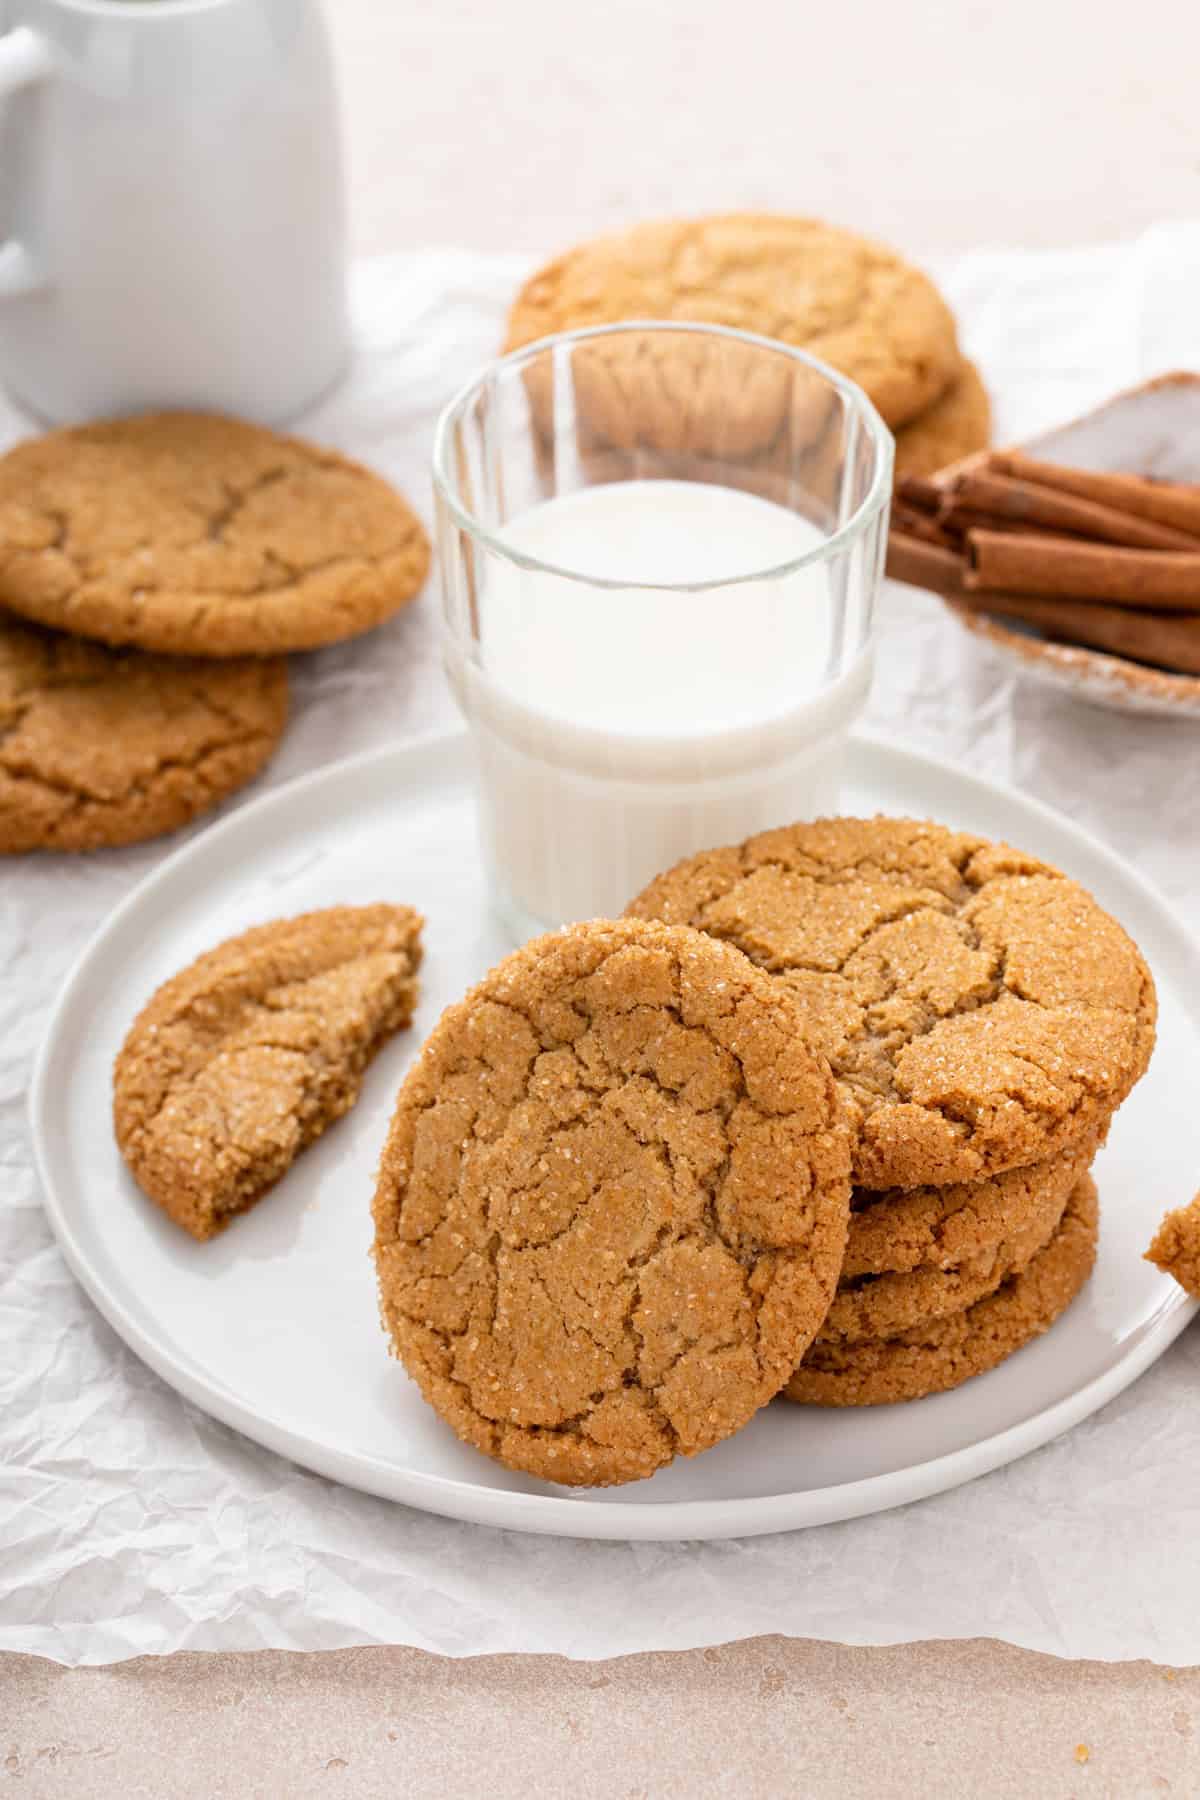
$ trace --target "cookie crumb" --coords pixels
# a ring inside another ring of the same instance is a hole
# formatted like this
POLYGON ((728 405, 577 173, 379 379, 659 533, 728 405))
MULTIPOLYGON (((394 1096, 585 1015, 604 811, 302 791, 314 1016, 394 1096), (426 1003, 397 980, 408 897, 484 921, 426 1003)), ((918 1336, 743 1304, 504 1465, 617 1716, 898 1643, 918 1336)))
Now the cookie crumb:
POLYGON ((1173 1277, 1193 1298, 1200 1299, 1200 1192, 1188 1205, 1171 1211, 1165 1216, 1145 1254, 1145 1259, 1173 1277))

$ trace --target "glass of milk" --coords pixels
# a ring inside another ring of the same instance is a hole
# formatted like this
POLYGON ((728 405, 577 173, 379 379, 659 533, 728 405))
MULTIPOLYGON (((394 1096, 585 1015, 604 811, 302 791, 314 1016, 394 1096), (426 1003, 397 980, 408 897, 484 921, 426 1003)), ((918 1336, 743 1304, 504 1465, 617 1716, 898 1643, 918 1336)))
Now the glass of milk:
POLYGON ((475 742, 482 846, 496 907, 515 941, 577 919, 616 915, 652 876, 687 855, 776 825, 836 810, 844 742, 870 686, 874 606, 883 566, 892 475, 892 437, 857 386, 815 359, 775 341, 704 324, 629 323, 553 336, 493 363, 449 404, 438 425, 434 455, 446 670, 475 742))

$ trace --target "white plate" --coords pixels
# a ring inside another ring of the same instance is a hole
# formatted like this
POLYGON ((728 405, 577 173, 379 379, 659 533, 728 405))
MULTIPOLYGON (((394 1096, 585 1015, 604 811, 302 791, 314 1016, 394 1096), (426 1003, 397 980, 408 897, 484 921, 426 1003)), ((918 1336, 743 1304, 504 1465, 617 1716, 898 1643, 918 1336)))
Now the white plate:
POLYGON ((474 837, 467 740, 457 736, 372 753, 317 772, 244 807, 170 858, 123 903, 85 951, 62 992, 37 1064, 31 1099, 33 1135, 50 1218, 70 1266, 106 1319, 151 1367, 190 1400, 255 1440, 337 1480, 436 1512, 501 1526, 579 1536, 655 1539, 753 1534, 861 1515, 946 1489, 1022 1455, 1089 1414, 1146 1369, 1196 1310, 1140 1257, 1161 1212, 1191 1194, 1200 1160, 1200 1113, 1193 1086, 1200 1055, 1200 956, 1164 904, 1122 861, 1063 819, 1016 793, 870 740, 854 743, 845 809, 926 814, 1014 841, 1077 875, 1128 926, 1145 950, 1159 982, 1162 1031, 1152 1071, 1120 1114, 1098 1168, 1104 1210, 1098 1271, 1084 1294, 1047 1336, 957 1392, 885 1409, 826 1411, 775 1403, 732 1441, 624 1490, 568 1491, 508 1472, 458 1443, 384 1349, 368 1253, 373 1169, 400 1077, 442 1008, 509 948, 486 913, 474 837), (157 984, 204 949, 255 922, 325 904, 380 899, 412 902, 428 915, 423 1000, 413 1029, 379 1056, 357 1109, 305 1155, 273 1194, 213 1243, 197 1247, 140 1195, 116 1153, 110 1123, 110 1065, 133 1015, 157 984))

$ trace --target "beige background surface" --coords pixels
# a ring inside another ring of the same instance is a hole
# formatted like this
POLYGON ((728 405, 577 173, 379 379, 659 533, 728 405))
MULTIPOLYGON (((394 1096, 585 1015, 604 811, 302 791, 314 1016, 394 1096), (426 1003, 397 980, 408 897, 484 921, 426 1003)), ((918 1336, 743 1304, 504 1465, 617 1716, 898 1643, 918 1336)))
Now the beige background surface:
MULTIPOLYGON (((364 253, 432 242, 541 250, 636 214, 751 205, 824 213, 915 250, 992 242, 1071 243, 1131 233, 1155 217, 1200 215, 1199 10, 1191 0, 1146 0, 1118 17, 1094 0, 928 1, 904 8, 879 0, 841 0, 829 9, 792 0, 505 0, 326 0, 343 75, 356 249, 364 253)), ((1063 1663, 982 1641, 865 1650, 770 1639, 720 1649, 591 1665, 517 1656, 456 1663, 397 1648, 311 1656, 180 1657, 70 1673, 34 1659, 0 1658, 0 1794, 112 1796, 493 1795, 545 1794, 647 1800, 679 1795, 941 1796, 1135 1797, 1200 1794, 1200 1671, 1063 1663)))

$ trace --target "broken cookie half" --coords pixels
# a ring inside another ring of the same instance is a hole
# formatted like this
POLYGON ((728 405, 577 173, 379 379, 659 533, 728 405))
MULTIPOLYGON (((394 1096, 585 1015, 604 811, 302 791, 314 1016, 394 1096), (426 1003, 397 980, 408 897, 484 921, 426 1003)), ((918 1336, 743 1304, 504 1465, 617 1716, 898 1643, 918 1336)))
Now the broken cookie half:
POLYGON ((392 1034, 410 1023, 418 994, 421 916, 407 906, 379 905, 334 907, 260 925, 212 949, 161 987, 138 1015, 115 1062, 114 1123, 118 1146, 142 1190, 193 1237, 205 1241, 263 1196, 307 1146, 356 1103, 368 1062, 392 1034))

